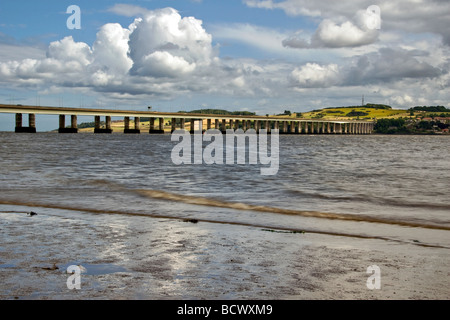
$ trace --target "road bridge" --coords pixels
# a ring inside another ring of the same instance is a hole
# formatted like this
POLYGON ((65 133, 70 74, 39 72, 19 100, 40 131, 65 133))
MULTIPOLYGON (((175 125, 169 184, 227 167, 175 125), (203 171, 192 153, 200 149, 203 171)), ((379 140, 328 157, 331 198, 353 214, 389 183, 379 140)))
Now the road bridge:
POLYGON ((149 134, 162 134, 166 132, 164 124, 167 118, 171 119, 169 133, 177 129, 184 129, 192 132, 196 129, 218 129, 225 133, 227 129, 236 129, 240 128, 244 130, 255 129, 258 133, 259 129, 265 129, 269 132, 274 129, 279 130, 280 134, 372 134, 375 122, 364 120, 333 120, 311 119, 270 116, 228 115, 165 112, 80 108, 33 106, 0 104, 0 113, 16 114, 15 132, 25 132, 32 133, 36 132, 36 114, 59 116, 59 133, 78 133, 77 116, 90 116, 94 117, 95 126, 94 133, 113 133, 111 122, 112 117, 124 117, 124 133, 141 133, 141 118, 147 118, 150 122, 149 134), (23 126, 23 115, 28 115, 28 127, 23 126), (66 116, 70 116, 70 126, 66 126, 66 116), (105 119, 105 126, 101 126, 101 116, 105 119), (133 117, 134 127, 129 126, 133 117))

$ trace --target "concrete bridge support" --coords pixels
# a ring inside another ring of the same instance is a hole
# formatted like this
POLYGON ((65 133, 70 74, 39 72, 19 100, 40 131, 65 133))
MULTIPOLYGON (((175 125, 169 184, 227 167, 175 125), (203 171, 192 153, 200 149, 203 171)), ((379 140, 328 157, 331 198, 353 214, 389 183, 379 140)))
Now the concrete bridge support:
POLYGON ((287 134, 288 132, 288 125, 287 121, 283 121, 282 124, 282 131, 279 133, 287 134))
POLYGON ((257 120, 255 120, 254 123, 254 128, 257 133, 259 133, 259 132, 261 128, 261 121, 257 120))
POLYGON ((152 134, 164 134, 164 118, 158 118, 159 124, 158 129, 156 129, 155 124, 155 118, 150 118, 150 124, 149 133, 152 134))
POLYGON ((240 125, 240 120, 236 119, 234 123, 235 127, 234 128, 235 130, 239 129, 240 125))
POLYGON ((149 121, 149 133, 153 133, 155 130, 155 118, 150 118, 149 121))
POLYGON ((127 134, 140 134, 140 119, 139 117, 135 117, 134 124, 134 129, 131 129, 130 126, 130 117, 125 117, 124 120, 124 133, 127 134))
POLYGON ((113 131, 111 127, 111 116, 106 116, 105 119, 105 127, 107 128, 101 128, 101 125, 100 116, 95 116, 95 124, 94 133, 102 133, 111 134, 113 131))
POLYGON ((221 124, 220 130, 222 133, 226 133, 226 120, 224 119, 222 119, 221 124))
POLYGON ((171 121, 171 133, 175 131, 176 129, 177 120, 176 118, 172 118, 171 121))
POLYGON ((35 114, 29 114, 29 122, 28 127, 24 127, 22 123, 23 117, 23 115, 19 113, 17 113, 16 116, 16 121, 15 132, 18 133, 36 133, 36 127, 35 114))
POLYGON ((264 127, 267 133, 270 133, 271 131, 271 122, 268 120, 266 120, 264 126, 266 127, 264 127))
POLYGON ((71 126, 68 128, 66 128, 65 121, 65 115, 60 115, 59 118, 59 127, 58 132, 61 133, 78 133, 77 122, 77 117, 76 115, 72 115, 71 118, 71 126))
POLYGON ((194 133, 195 123, 195 119, 190 119, 190 133, 192 134, 194 133))
POLYGON ((296 123, 295 121, 291 121, 290 124, 290 132, 291 134, 295 134, 296 130, 296 126, 295 128, 296 123))

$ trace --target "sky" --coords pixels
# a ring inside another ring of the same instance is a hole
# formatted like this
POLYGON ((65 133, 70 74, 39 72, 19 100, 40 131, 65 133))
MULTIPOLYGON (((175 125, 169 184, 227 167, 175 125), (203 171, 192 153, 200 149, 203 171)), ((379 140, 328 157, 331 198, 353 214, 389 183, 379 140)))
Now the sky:
MULTIPOLYGON (((175 112, 206 108, 252 111, 262 115, 280 113, 284 111, 303 112, 326 107, 360 105, 363 94, 367 103, 381 103, 404 109, 420 105, 443 105, 449 107, 450 63, 450 1, 444 0, 356 0, 352 1, 284 0, 157 0, 113 1, 57 0, 49 1, 1 0, 0 5, 0 103, 54 106, 143 110, 152 105, 153 110, 175 112), (67 10, 72 4, 80 9, 79 13, 67 10)), ((0 131, 5 124, 0 115, 0 131)))

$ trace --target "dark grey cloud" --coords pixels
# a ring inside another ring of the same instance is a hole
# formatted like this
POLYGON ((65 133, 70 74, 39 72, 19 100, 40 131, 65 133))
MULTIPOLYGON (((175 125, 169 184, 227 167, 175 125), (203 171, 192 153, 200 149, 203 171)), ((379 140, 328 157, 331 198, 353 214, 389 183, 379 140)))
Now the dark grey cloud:
POLYGON ((424 51, 387 48, 381 48, 378 52, 368 54, 354 58, 350 67, 346 67, 346 73, 344 83, 350 85, 386 82, 392 82, 398 80, 411 78, 415 79, 426 78, 434 78, 443 74, 442 70, 418 59, 422 56, 427 55, 424 51))

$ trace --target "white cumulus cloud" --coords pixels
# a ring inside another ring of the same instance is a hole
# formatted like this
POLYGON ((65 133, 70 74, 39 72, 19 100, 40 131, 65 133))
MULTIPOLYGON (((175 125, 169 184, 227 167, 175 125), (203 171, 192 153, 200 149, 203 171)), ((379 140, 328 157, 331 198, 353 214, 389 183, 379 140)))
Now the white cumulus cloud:
POLYGON ((133 67, 130 72, 135 75, 155 77, 168 76, 174 76, 178 70, 182 74, 193 71, 197 65, 209 65, 213 56, 212 37, 203 29, 201 21, 192 17, 183 17, 174 9, 170 8, 166 8, 150 12, 143 17, 135 20, 134 25, 134 29, 130 36, 129 44, 130 48, 129 54, 134 63, 133 67), (163 66, 169 67, 165 75, 163 66), (162 63, 161 67, 155 68, 158 62, 162 63))
POLYGON ((47 53, 47 57, 55 59, 55 60, 68 62, 69 61, 77 61, 84 66, 88 65, 92 62, 93 58, 92 52, 90 48, 87 44, 80 42, 75 42, 72 37, 73 36, 69 36, 59 41, 52 42, 49 46, 47 53))
POLYGON ((131 30, 123 28, 120 24, 114 23, 110 23, 101 27, 100 31, 97 33, 97 37, 92 50, 93 50, 95 59, 94 64, 106 72, 117 74, 126 74, 131 69, 133 62, 128 55, 129 47, 128 43, 131 30))
POLYGON ((334 64, 324 65, 320 65, 316 63, 307 63, 299 68, 295 68, 292 72, 290 76, 292 81, 296 87, 309 88, 320 88, 329 87, 338 84, 339 80, 339 70, 338 65, 334 64))

